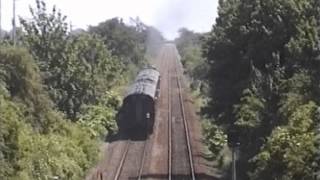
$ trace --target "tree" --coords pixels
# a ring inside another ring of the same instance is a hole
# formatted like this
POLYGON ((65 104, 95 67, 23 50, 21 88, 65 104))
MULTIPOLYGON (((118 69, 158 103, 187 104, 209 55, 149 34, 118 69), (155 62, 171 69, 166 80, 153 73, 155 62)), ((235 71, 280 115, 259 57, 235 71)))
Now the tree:
POLYGON ((0 50, 0 80, 3 84, 2 87, 8 92, 8 96, 20 102, 24 102, 20 105, 23 110, 23 114, 27 114, 30 118, 27 118, 28 123, 34 128, 41 132, 48 132, 50 127, 58 120, 54 112, 52 111, 53 105, 49 99, 48 101, 48 95, 44 90, 41 82, 41 78, 39 74, 39 69, 35 62, 25 49, 8 47, 2 46, 0 50))
POLYGON ((289 125, 285 127, 277 127, 268 139, 267 143, 264 145, 260 152, 253 160, 257 167, 251 175, 251 179, 285 179, 296 180, 313 179, 315 155, 317 152, 315 145, 315 133, 309 130, 314 126, 314 112, 317 106, 312 102, 299 106, 295 110, 289 117, 289 125))
POLYGON ((202 94, 206 94, 207 89, 206 88, 207 84, 206 79, 207 81, 207 77, 206 75, 209 70, 207 64, 205 60, 202 56, 202 50, 201 48, 203 44, 204 40, 205 34, 202 34, 196 33, 185 28, 181 28, 179 31, 179 37, 175 39, 175 42, 177 46, 177 48, 181 57, 181 61, 185 69, 185 73, 191 78, 191 87, 196 90, 200 90, 202 94))
POLYGON ((120 18, 114 18, 101 23, 97 26, 89 27, 89 32, 99 35, 103 40, 106 45, 111 51, 112 55, 119 57, 124 64, 127 65, 130 63, 132 63, 136 65, 140 65, 144 63, 144 56, 146 48, 144 45, 145 37, 141 36, 141 31, 144 29, 136 29, 136 27, 131 26, 127 26, 120 18))
MULTIPOLYGON (((308 178, 310 158, 314 156, 315 151, 312 150, 314 141, 313 134, 314 123, 308 121, 312 120, 314 107, 310 108, 308 112, 300 112, 308 117, 299 120, 309 122, 309 129, 297 134, 291 132, 293 117, 293 112, 299 112, 299 107, 308 106, 309 101, 314 100, 313 107, 318 105, 317 88, 309 84, 318 84, 316 80, 319 63, 317 59, 319 55, 319 37, 318 33, 320 12, 318 6, 319 2, 315 0, 305 0, 299 1, 289 0, 285 1, 277 0, 264 1, 258 0, 251 1, 247 0, 220 0, 219 5, 219 15, 204 47, 204 53, 210 67, 210 74, 209 78, 211 90, 210 95, 212 100, 206 111, 221 125, 226 128, 237 126, 240 128, 242 141, 240 148, 239 170, 241 178, 249 179, 246 172, 255 171, 254 179, 263 179, 269 171, 273 161, 287 167, 296 161, 292 159, 285 159, 278 156, 276 148, 280 140, 282 149, 280 154, 286 151, 290 152, 287 148, 294 148, 278 138, 279 134, 290 134, 290 139, 307 146, 310 157, 300 151, 299 147, 291 151, 300 152, 293 155, 301 161, 295 168, 281 169, 278 165, 277 174, 273 178, 291 179, 308 178), (258 164, 253 164, 251 160, 262 151, 268 151, 272 157, 268 159, 261 158, 258 164), (254 170, 264 163, 266 171, 256 171, 254 170), (303 133, 309 137, 303 137, 303 133), (283 176, 279 176, 282 172, 283 176)), ((297 128, 302 128, 303 123, 296 123, 297 128)))
POLYGON ((19 48, 1 46, 0 51, 0 151, 0 178, 9 180, 20 179, 26 180, 30 179, 46 179, 54 177, 58 177, 61 179, 80 179, 84 177, 85 173, 97 159, 99 150, 96 136, 91 136, 89 128, 68 122, 64 119, 62 114, 56 111, 49 97, 43 87, 39 69, 32 57, 25 49, 19 48))
POLYGON ((107 48, 97 37, 86 34, 81 34, 77 36, 72 36, 68 34, 68 25, 64 16, 53 7, 52 12, 48 13, 44 2, 38 0, 36 9, 30 9, 32 16, 31 20, 20 19, 25 32, 24 41, 40 68, 41 74, 50 96, 60 110, 66 113, 67 117, 74 120, 78 117, 81 107, 86 104, 92 104, 97 103, 107 89, 113 86, 121 71, 121 63, 114 57, 110 53, 107 48))

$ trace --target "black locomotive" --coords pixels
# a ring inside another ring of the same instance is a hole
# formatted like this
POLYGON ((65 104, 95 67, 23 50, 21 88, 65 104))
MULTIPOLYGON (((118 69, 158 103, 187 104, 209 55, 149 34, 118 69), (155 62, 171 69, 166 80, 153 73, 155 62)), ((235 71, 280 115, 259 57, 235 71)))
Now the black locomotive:
POLYGON ((160 74, 156 68, 150 66, 146 67, 139 72, 134 82, 130 87, 127 94, 124 99, 122 107, 118 115, 117 123, 120 131, 129 134, 143 134, 147 135, 152 134, 153 130, 154 121, 155 115, 155 105, 156 101, 160 94, 160 74))

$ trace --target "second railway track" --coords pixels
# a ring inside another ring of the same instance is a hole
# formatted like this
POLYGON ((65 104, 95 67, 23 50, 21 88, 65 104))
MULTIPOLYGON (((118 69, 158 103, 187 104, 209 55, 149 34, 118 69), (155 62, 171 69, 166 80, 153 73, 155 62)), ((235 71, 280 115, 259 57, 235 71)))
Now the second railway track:
POLYGON ((171 54, 171 65, 173 66, 168 66, 168 77, 169 85, 168 90, 169 96, 168 103, 169 101, 168 108, 169 117, 168 122, 169 132, 168 139, 169 143, 168 148, 169 155, 168 164, 168 180, 175 179, 188 179, 196 180, 195 174, 192 153, 188 123, 186 118, 183 99, 183 92, 180 79, 181 71, 178 66, 177 54, 175 54, 175 49, 172 49, 171 54))

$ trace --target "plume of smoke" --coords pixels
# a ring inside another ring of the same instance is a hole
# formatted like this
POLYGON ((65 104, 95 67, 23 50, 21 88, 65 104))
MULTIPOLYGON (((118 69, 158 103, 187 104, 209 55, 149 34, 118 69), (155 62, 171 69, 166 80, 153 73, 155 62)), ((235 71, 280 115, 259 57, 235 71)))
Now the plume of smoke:
POLYGON ((147 32, 147 37, 146 44, 147 46, 146 55, 154 59, 157 56, 158 52, 162 45, 165 40, 161 32, 155 28, 151 26, 152 27, 148 27, 147 32))
POLYGON ((199 1, 191 0, 170 0, 163 4, 158 9, 155 15, 156 17, 156 22, 155 26, 159 28, 160 31, 164 32, 164 36, 171 40, 178 36, 178 29, 185 27, 194 31, 201 32, 205 32, 211 29, 212 25, 215 21, 215 17, 217 16, 217 12, 218 0, 197 0, 199 1))

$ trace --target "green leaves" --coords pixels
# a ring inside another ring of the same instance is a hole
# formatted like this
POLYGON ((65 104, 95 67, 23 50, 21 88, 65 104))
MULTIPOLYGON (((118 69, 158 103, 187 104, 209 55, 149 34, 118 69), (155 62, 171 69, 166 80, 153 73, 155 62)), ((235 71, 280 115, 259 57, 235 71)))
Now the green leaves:
POLYGON ((145 36, 144 31, 145 31, 144 27, 139 28, 139 21, 137 27, 131 26, 126 25, 122 20, 123 19, 114 18, 101 23, 97 26, 89 27, 89 32, 95 34, 99 35, 104 41, 106 45, 111 51, 112 55, 117 56, 122 63, 126 65, 132 63, 139 66, 145 63, 144 57, 146 49, 146 44, 143 44, 146 42, 147 36, 145 36))
POLYGON ((219 16, 206 42, 204 52, 210 68, 209 78, 211 91, 210 96, 212 100, 209 104, 209 113, 222 127, 231 127, 236 126, 240 128, 240 137, 242 144, 240 148, 239 169, 240 178, 245 179, 301 179, 311 179, 312 174, 311 169, 319 166, 312 160, 316 157, 314 132, 315 126, 314 109, 319 105, 318 91, 319 79, 318 69, 319 65, 319 20, 320 14, 319 1, 313 0, 272 0, 268 1, 258 0, 251 1, 247 0, 220 0, 219 5, 219 16), (254 172, 249 178, 247 175, 249 171, 254 172))
POLYGON ((8 92, 8 96, 16 101, 21 102, 21 106, 23 106, 23 113, 27 114, 31 117, 26 120, 38 131, 47 132, 53 123, 57 122, 57 116, 53 113, 52 108, 53 107, 51 102, 48 98, 46 93, 43 89, 41 82, 41 78, 39 74, 39 70, 37 66, 32 58, 25 49, 19 48, 6 47, 2 46, 0 50, 0 82, 2 82, 2 89, 8 92))
POLYGON ((2 46, 0 50, 0 125, 0 160, 1 166, 0 179, 50 179, 58 177, 60 179, 83 179, 87 171, 97 161, 99 150, 97 141, 99 136, 93 136, 92 133, 101 135, 108 131, 115 131, 115 111, 119 102, 115 95, 104 93, 119 83, 117 78, 122 70, 122 65, 111 54, 103 43, 96 37, 86 34, 81 34, 77 36, 70 36, 67 32, 67 25, 63 16, 54 9, 48 14, 44 3, 37 0, 37 9, 32 11, 33 19, 27 21, 22 19, 22 24, 26 33, 23 39, 32 56, 25 49, 2 46), (63 118, 63 114, 55 110, 54 104, 70 118, 75 119, 85 115, 86 125, 70 123, 69 120, 63 118), (93 128, 86 124, 93 124, 97 121, 102 122, 93 128), (91 107, 86 112, 82 109, 86 106, 91 107))
POLYGON ((83 33, 76 36, 72 36, 68 34, 68 26, 65 18, 61 13, 56 11, 55 6, 50 14, 47 12, 45 4, 41 1, 37 1, 37 9, 31 9, 33 18, 28 21, 21 18, 21 22, 26 33, 24 41, 35 59, 36 59, 41 71, 43 79, 50 96, 60 110, 66 113, 67 117, 76 120, 78 117, 82 106, 96 103, 103 95, 105 91, 115 85, 117 78, 122 70, 122 64, 114 57, 111 54, 103 43, 98 37, 83 33))
POLYGON ((317 150, 314 143, 315 137, 315 133, 311 130, 314 124, 313 123, 314 113, 317 106, 312 102, 298 107, 295 112, 292 113, 288 120, 289 122, 288 126, 275 128, 267 142, 261 150, 261 151, 253 160, 257 168, 252 175, 252 179, 261 179, 268 173, 268 178, 263 179, 290 179, 294 180, 303 179, 312 179, 313 169, 312 165, 315 159, 315 154, 317 150))
POLYGON ((222 149, 226 146, 227 142, 227 136, 220 127, 217 126, 212 122, 208 120, 204 120, 206 121, 203 121, 202 126, 204 132, 205 142, 213 156, 216 158, 222 149))
POLYGON ((117 125, 115 120, 116 118, 116 110, 119 109, 120 105, 120 96, 115 93, 111 91, 112 92, 106 92, 106 93, 103 99, 100 103, 96 105, 92 105, 85 107, 78 123, 82 126, 86 127, 90 130, 91 136, 96 137, 102 138, 106 135, 110 135, 114 134, 117 130, 117 125))
POLYGON ((243 95, 240 100, 240 104, 234 106, 234 111, 236 120, 235 124, 238 126, 246 128, 256 128, 260 126, 261 124, 262 118, 262 114, 265 107, 264 102, 265 104, 264 99, 259 99, 259 97, 253 93, 250 89, 246 89, 245 91, 244 89, 243 95))
POLYGON ((201 46, 202 48, 204 34, 201 34, 195 33, 187 29, 183 28, 182 27, 179 31, 180 34, 178 39, 176 37, 175 41, 178 50, 181 57, 181 63, 183 64, 185 72, 189 77, 191 81, 191 87, 195 90, 199 90, 201 94, 205 94, 207 89, 206 88, 207 83, 206 80, 206 76, 209 70, 207 64, 205 60, 202 56, 202 51, 201 46))
MULTIPOLYGON (((16 48, 2 45, 0 51, 0 179, 20 179, 24 180, 43 179, 57 179, 72 180, 83 179, 88 169, 92 167, 99 157, 99 142, 105 134, 111 135, 117 131, 115 117, 121 101, 120 96, 112 91, 122 84, 129 74, 124 64, 133 62, 135 67, 144 63, 144 57, 147 41, 147 32, 152 30, 139 22, 134 27, 128 26, 121 22, 110 21, 107 29, 101 29, 108 32, 106 37, 103 33, 102 38, 84 31, 80 33, 70 32, 64 15, 54 7, 49 12, 44 1, 36 0, 36 8, 30 8, 32 19, 20 19, 23 29, 22 44, 29 52, 22 48, 16 48), (127 53, 123 57, 121 53, 127 53), (112 29, 113 24, 116 28, 112 29), (79 122, 70 122, 70 120, 79 122)), ((159 36, 154 39, 162 37, 156 29, 152 29, 153 34, 159 36)))
POLYGON ((19 159, 18 163, 19 167, 17 171, 16 178, 23 179, 51 179, 55 177, 66 180, 71 179, 80 179, 84 177, 86 171, 98 157, 98 144, 89 137, 86 129, 79 127, 74 124, 66 123, 62 124, 69 134, 65 135, 51 133, 46 135, 41 135, 33 132, 27 129, 21 129, 19 132, 18 146, 19 144, 19 159))
POLYGON ((17 160, 18 156, 17 155, 18 147, 17 143, 18 135, 17 135, 22 125, 21 121, 22 117, 22 113, 20 110, 19 105, 9 101, 3 94, 0 94, 0 125, 1 123, 0 130, 0 178, 5 179, 15 174, 15 168, 17 165, 17 160))
MULTIPOLYGON (((90 136, 89 128, 68 122, 63 118, 61 114, 54 109, 50 100, 45 91, 43 90, 37 66, 29 54, 24 49, 8 47, 1 47, 0 52, 0 146, 0 179, 21 179, 25 180, 42 179, 51 179, 56 176, 62 179, 80 179, 84 177, 86 172, 98 158, 99 147, 95 137, 90 136)), ((110 108, 113 107, 114 102, 110 102, 110 108)))

